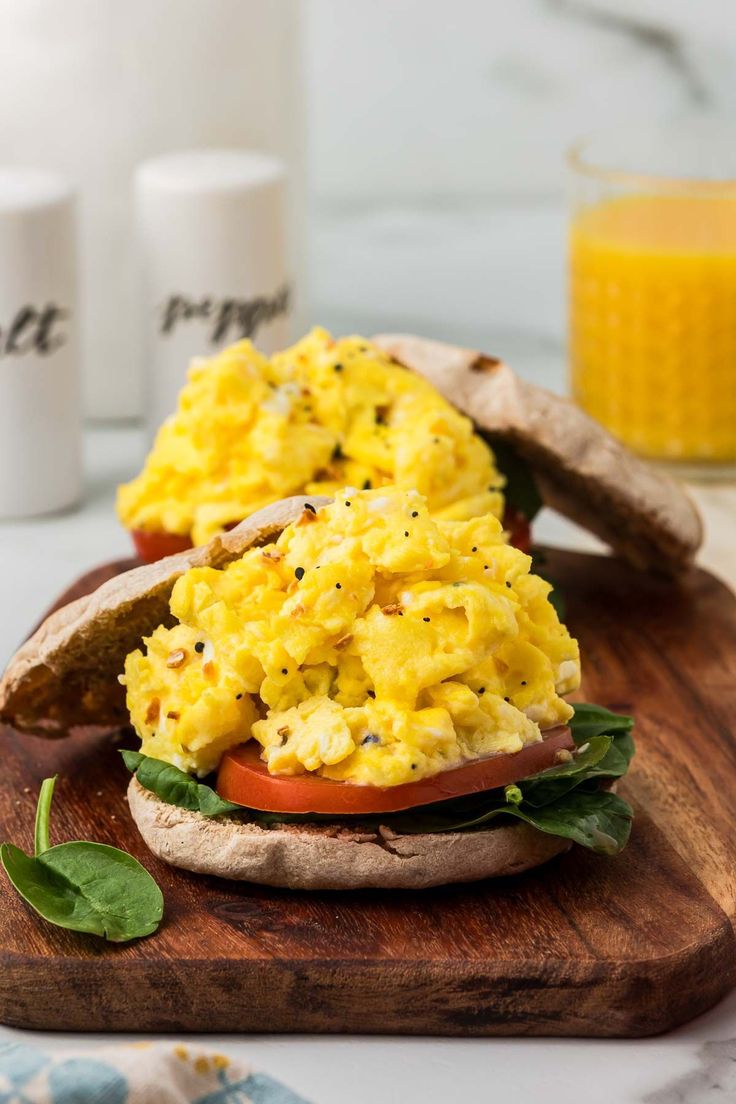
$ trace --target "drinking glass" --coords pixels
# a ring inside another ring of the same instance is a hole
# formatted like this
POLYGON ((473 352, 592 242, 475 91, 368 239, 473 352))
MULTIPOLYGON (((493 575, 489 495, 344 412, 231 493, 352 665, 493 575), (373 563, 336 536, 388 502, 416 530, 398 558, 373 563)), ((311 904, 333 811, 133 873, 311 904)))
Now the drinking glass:
POLYGON ((574 398, 590 414, 641 456, 673 465, 684 475, 719 477, 736 473, 736 132, 720 126, 682 127, 613 132, 578 143, 568 154, 572 183, 572 208, 569 242, 569 340, 571 387, 574 398))

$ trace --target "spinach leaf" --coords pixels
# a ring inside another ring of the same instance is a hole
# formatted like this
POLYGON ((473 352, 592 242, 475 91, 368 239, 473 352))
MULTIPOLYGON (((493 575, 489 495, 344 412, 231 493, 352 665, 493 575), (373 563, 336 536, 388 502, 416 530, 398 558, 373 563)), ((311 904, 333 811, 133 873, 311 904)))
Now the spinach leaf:
POLYGON ((481 435, 493 451, 497 462, 498 469, 506 479, 504 494, 507 503, 523 514, 527 521, 531 522, 543 506, 543 501, 531 470, 512 445, 490 434, 482 433, 481 435))
POLYGON ((35 833, 35 854, 31 857, 10 842, 0 845, 0 861, 14 887, 23 899, 46 920, 63 928, 94 934, 115 942, 122 942, 152 934, 159 925, 163 912, 163 895, 152 877, 134 857, 112 846, 84 841, 76 841, 49 846, 49 820, 55 777, 43 781, 37 806, 35 833))
POLYGON ((593 738, 585 745, 580 746, 586 750, 577 753, 570 761, 548 769, 522 782, 524 800, 535 806, 542 806, 552 802, 590 778, 612 777, 604 765, 612 749, 612 739, 607 736, 598 736, 593 738))
POLYGON ((224 800, 210 787, 200 782, 195 778, 169 763, 145 756, 138 752, 123 749, 121 753, 127 767, 134 774, 141 786, 153 793, 165 802, 209 817, 244 811, 244 807, 224 800))
MULTIPOLYGON (((626 773, 634 753, 634 743, 629 731, 623 731, 623 724, 632 720, 611 714, 614 719, 611 723, 614 731, 607 734, 594 735, 582 742, 575 732, 575 718, 569 723, 578 749, 572 760, 546 770, 522 782, 524 800, 536 807, 541 807, 557 800, 566 793, 582 784, 621 777, 626 773), (621 730, 615 730, 620 722, 621 730)), ((581 706, 581 717, 588 718, 590 706, 581 706)), ((582 724, 587 725, 585 718, 582 724)))
POLYGON ((576 752, 569 761, 560 763, 552 767, 548 768, 524 781, 527 783, 534 780, 546 781, 574 777, 585 774, 597 767, 604 761, 610 750, 613 741, 608 735, 599 735, 580 745, 576 752))
POLYGON ((605 708, 591 703, 573 703, 574 715, 569 724, 575 742, 579 746, 594 737, 602 734, 613 735, 628 733, 633 727, 634 721, 631 716, 616 714, 605 708))
POLYGON ((626 801, 615 794, 604 791, 587 792, 576 789, 551 804, 538 809, 518 806, 508 807, 505 812, 524 820, 543 832, 571 840, 599 854, 615 855, 627 844, 630 833, 633 811, 626 801))
POLYGON ((532 562, 531 570, 550 584, 552 589, 548 596, 548 600, 555 610, 560 621, 564 623, 567 612, 567 604, 564 594, 556 582, 549 574, 546 569, 548 558, 546 552, 538 547, 533 546, 530 551, 532 562))
POLYGON ((550 603, 554 608, 560 622, 564 623, 567 612, 567 604, 564 595, 553 580, 547 576, 542 576, 551 584, 553 588, 549 594, 548 599, 550 603))
POLYGON ((570 728, 578 750, 573 758, 509 786, 382 816, 341 818, 331 815, 262 812, 222 800, 215 791, 171 765, 133 751, 122 751, 127 766, 143 785, 165 801, 208 816, 239 813, 268 828, 286 823, 334 822, 343 819, 375 830, 382 824, 404 834, 471 830, 483 827, 500 816, 517 817, 542 831, 571 839, 601 854, 615 854, 628 840, 632 812, 625 800, 598 788, 601 780, 621 777, 627 770, 635 747, 630 733, 634 720, 589 703, 575 703, 570 728))
POLYGON ((628 840, 633 813, 629 805, 617 795, 604 791, 587 792, 576 789, 561 796, 555 801, 540 808, 533 807, 525 801, 494 804, 472 819, 458 822, 440 814, 420 811, 394 816, 390 823, 394 830, 407 834, 415 834, 470 830, 485 827, 500 816, 516 817, 546 833, 570 839, 598 853, 612 855, 622 849, 628 840))

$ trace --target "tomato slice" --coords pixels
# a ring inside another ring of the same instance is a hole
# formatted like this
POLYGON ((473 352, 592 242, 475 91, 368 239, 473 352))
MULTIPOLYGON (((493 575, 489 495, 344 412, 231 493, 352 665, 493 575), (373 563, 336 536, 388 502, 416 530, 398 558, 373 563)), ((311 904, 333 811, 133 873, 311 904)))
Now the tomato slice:
POLYGON ((547 732, 542 742, 527 746, 517 753, 497 755, 442 772, 430 778, 386 788, 332 781, 310 774, 291 776, 273 776, 260 758, 261 747, 254 739, 225 753, 220 765, 217 782, 217 791, 223 799, 257 810, 281 813, 307 813, 344 815, 394 812, 508 785, 554 765, 557 752, 562 749, 573 750, 574 744, 569 728, 560 726, 547 732))
POLYGON ((130 532, 139 559, 148 564, 153 563, 167 556, 187 550, 193 546, 189 536, 167 533, 135 529, 130 532))
POLYGON ((509 542, 523 552, 529 554, 531 547, 531 526, 525 515, 513 507, 506 505, 503 518, 503 527, 509 534, 509 542))

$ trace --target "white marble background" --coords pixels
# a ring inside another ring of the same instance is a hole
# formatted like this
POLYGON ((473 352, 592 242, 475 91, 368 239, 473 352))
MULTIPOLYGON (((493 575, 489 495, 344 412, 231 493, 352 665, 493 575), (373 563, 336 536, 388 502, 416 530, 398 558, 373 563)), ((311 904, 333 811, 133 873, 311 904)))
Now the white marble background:
POLYGON ((503 355, 530 376, 561 387, 564 383, 564 296, 566 203, 563 152, 576 137, 604 127, 730 114, 736 99, 736 7, 732 0, 332 0, 305 0, 305 62, 308 125, 310 282, 313 317, 340 331, 398 327, 478 345, 503 355))

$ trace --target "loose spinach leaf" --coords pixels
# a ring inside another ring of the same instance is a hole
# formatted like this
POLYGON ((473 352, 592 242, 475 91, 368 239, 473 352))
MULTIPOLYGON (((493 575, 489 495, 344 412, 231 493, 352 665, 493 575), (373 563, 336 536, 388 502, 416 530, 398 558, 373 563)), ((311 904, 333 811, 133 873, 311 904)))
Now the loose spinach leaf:
POLYGON ((124 750, 121 753, 127 767, 134 774, 141 786, 150 791, 167 803, 208 816, 226 815, 235 812, 242 812, 244 807, 224 800, 210 787, 200 782, 195 778, 171 764, 146 756, 134 751, 124 750))
POLYGON ((506 482, 503 494, 508 504, 521 512, 530 523, 543 506, 543 501, 530 468, 510 444, 489 434, 481 434, 493 451, 496 458, 498 470, 505 476, 506 482))
POLYGON ((37 808, 34 857, 27 855, 13 844, 5 843, 0 846, 0 861, 14 887, 24 900, 46 920, 63 928, 94 934, 117 943, 151 934, 158 926, 163 914, 163 895, 152 877, 134 857, 112 846, 84 841, 74 841, 50 847, 48 826, 55 779, 50 777, 42 785, 37 808))

